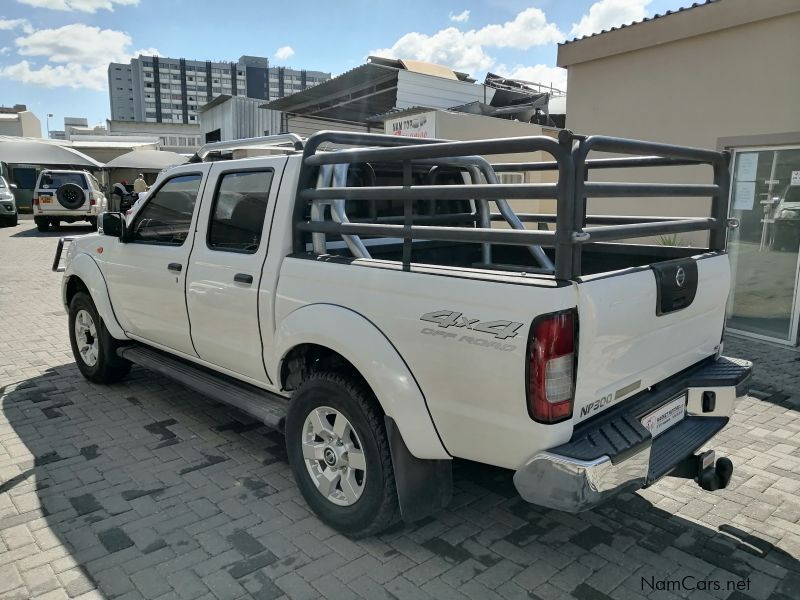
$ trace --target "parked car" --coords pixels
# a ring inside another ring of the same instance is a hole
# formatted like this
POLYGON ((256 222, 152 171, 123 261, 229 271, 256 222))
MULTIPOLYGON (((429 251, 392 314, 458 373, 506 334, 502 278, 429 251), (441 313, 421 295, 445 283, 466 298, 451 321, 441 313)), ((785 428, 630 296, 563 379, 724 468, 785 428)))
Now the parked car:
POLYGON ((774 228, 772 242, 772 248, 779 250, 786 250, 797 251, 800 244, 800 186, 788 185, 784 190, 774 211, 774 228))
MULTIPOLYGON (((723 355, 722 337, 730 269, 726 253, 727 187, 584 182, 583 171, 594 165, 580 149, 663 157, 636 159, 628 167, 673 159, 714 165, 715 174, 724 174, 722 153, 604 137, 574 137, 564 130, 559 142, 547 136, 451 143, 369 134, 320 132, 304 142, 290 134, 269 138, 275 145, 292 144, 282 155, 182 165, 165 171, 129 219, 118 213, 103 213, 99 233, 77 238, 66 247, 62 290, 72 349, 79 371, 90 381, 109 383, 123 378, 134 363, 164 374, 201 393, 237 407, 284 433, 290 465, 303 498, 323 521, 355 538, 379 532, 399 520, 414 521, 449 503, 454 456, 513 470, 516 489, 529 502, 569 512, 587 510, 623 491, 647 487, 667 474, 695 479, 704 490, 725 488, 733 471, 732 461, 701 450, 728 422, 737 399, 746 393, 752 365, 723 355), (711 218, 663 220, 586 215, 582 195, 630 195, 633 187, 643 196, 721 195, 711 218), (552 154, 559 181, 553 184, 500 185, 497 173, 520 168, 519 164, 493 165, 478 155, 538 152, 552 154), (609 243, 619 239, 709 229, 709 248, 609 243), (558 215, 516 214, 504 198, 557 197, 558 215), (559 223, 556 231, 525 229, 523 220, 559 223), (322 144, 357 147, 322 153, 322 144)), ((62 239, 53 264, 61 261, 62 239)))
POLYGON ((17 187, 13 184, 9 184, 4 177, 0 176, 0 225, 7 226, 16 226, 18 223, 18 215, 14 192, 17 187))
POLYGON ((57 228, 61 222, 71 223, 79 221, 86 221, 96 228, 98 215, 107 209, 107 201, 95 177, 87 171, 59 170, 42 170, 38 177, 32 200, 34 220, 39 231, 44 232, 50 227, 57 228))

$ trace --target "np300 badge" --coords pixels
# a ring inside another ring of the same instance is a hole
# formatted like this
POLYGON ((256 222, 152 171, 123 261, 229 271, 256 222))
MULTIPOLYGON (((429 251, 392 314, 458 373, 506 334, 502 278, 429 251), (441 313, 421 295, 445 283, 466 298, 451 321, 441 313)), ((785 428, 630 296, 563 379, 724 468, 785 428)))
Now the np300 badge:
POLYGON ((452 326, 494 335, 498 339, 505 339, 515 337, 518 329, 522 327, 523 323, 512 322, 505 320, 501 320, 481 322, 477 319, 469 319, 459 312, 447 310, 439 310, 426 313, 420 317, 420 320, 435 323, 440 327, 445 328, 452 326))

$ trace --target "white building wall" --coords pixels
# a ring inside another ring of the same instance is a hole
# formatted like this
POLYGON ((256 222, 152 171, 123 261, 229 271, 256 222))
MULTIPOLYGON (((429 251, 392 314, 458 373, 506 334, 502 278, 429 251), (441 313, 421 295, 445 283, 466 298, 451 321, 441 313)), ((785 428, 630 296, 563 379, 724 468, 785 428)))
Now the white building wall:
POLYGON ((216 130, 220 130, 221 141, 226 141, 263 136, 268 132, 272 134, 280 133, 280 112, 258 108, 265 100, 238 97, 233 97, 200 113, 200 131, 203 144, 207 134, 216 130))
POLYGON ((435 108, 448 108, 471 102, 478 101, 489 103, 494 95, 494 89, 485 86, 467 82, 442 78, 404 70, 399 70, 398 76, 396 108, 408 108, 416 106, 425 106, 435 108))

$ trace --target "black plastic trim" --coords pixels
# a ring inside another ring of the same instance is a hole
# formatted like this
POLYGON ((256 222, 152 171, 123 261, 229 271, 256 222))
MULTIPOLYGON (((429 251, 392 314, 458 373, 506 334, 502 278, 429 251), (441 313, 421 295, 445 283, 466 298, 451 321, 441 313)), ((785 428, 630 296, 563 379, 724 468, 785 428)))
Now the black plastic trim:
MULTIPOLYGON (((649 432, 639 421, 643 416, 672 400, 691 387, 727 387, 736 386, 737 391, 750 380, 753 364, 745 360, 726 357, 710 357, 677 374, 577 425, 569 442, 551 449, 553 453, 580 460, 591 461, 607 455, 616 464, 652 443, 652 437, 649 432)), ((673 429, 683 427, 683 422, 664 433, 658 440, 673 429)), ((712 417, 697 417, 703 419, 712 419, 712 417)), ((686 417, 685 422, 695 417, 686 417)))

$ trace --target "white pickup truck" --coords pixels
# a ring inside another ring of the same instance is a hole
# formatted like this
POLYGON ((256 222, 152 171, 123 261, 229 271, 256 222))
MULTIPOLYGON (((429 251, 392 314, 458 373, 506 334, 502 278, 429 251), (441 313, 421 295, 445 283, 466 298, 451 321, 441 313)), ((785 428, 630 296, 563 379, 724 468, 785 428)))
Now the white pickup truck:
POLYGON ((529 502, 573 513, 588 509, 618 493, 646 487, 666 474, 693 478, 706 490, 725 488, 734 470, 730 461, 699 450, 729 422, 736 399, 746 393, 751 363, 722 356, 722 337, 730 274, 727 254, 728 157, 724 153, 599 136, 581 137, 564 130, 558 139, 534 137, 455 142, 324 131, 304 141, 290 134, 253 140, 249 144, 271 145, 272 155, 226 161, 236 142, 206 146, 191 163, 162 172, 145 201, 127 219, 118 213, 103 213, 99 232, 72 240, 61 263, 61 240, 53 269, 63 271, 63 302, 68 311, 71 343, 78 367, 88 380, 109 383, 124 377, 133 363, 162 373, 203 394, 231 404, 285 432, 288 456, 301 493, 323 521, 352 536, 372 535, 401 519, 412 521, 448 504, 452 491, 451 460, 457 457, 510 469, 519 494, 529 502), (602 216, 585 212, 593 197, 705 198, 709 218, 602 216), (588 176, 602 170, 707 165, 710 184, 616 183, 588 176), (707 246, 695 248, 642 243, 644 236, 707 231, 707 246), (553 183, 501 184, 497 173, 554 171, 553 183), (556 214, 520 212, 526 199, 556 199, 556 214), (520 162, 491 164, 485 157, 515 155, 520 162), (548 153, 553 161, 529 162, 534 152, 548 153), (587 158, 594 151, 624 155, 614 158, 587 158))

